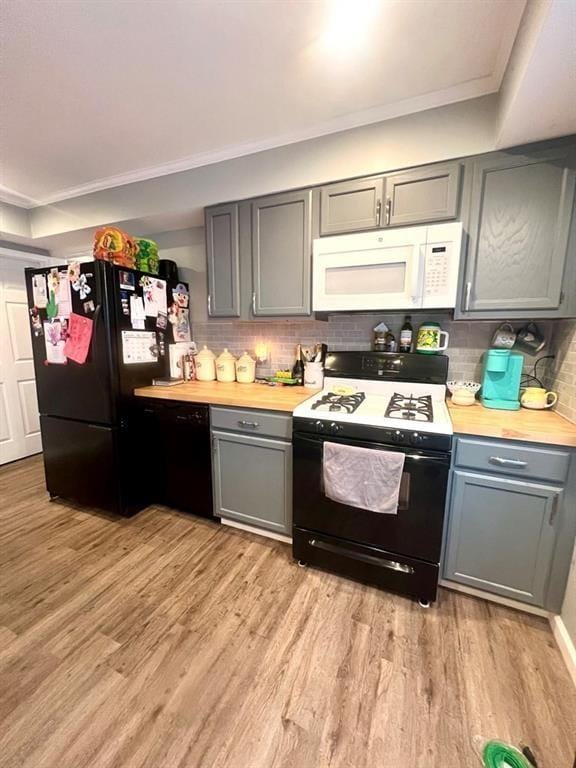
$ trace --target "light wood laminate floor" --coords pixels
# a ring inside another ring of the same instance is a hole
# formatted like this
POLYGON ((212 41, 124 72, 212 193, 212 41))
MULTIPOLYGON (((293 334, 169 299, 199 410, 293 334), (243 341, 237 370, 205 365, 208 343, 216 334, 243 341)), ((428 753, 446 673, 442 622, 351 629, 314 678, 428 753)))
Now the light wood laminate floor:
POLYGON ((46 500, 41 460, 38 456, 0 469, 0 766, 7 768, 473 768, 481 766, 474 750, 475 739, 495 737, 531 744, 542 768, 571 768, 576 730, 576 696, 546 621, 443 589, 437 606, 427 611, 408 600, 322 572, 296 567, 287 546, 161 508, 150 508, 130 520, 119 520, 46 500))

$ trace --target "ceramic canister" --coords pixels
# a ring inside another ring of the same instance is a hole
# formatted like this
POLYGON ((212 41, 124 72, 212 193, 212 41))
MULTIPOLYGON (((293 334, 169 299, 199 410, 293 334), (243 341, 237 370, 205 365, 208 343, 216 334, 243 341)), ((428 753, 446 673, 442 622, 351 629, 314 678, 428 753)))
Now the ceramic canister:
POLYGON ((322 387, 324 378, 323 367, 323 362, 307 362, 304 366, 304 387, 318 389, 322 387))
POLYGON ((239 383, 251 383, 255 381, 255 376, 256 362, 245 350, 241 357, 236 362, 236 378, 239 383))
POLYGON ((216 374, 218 382, 234 382, 236 378, 235 367, 236 358, 225 348, 223 352, 218 357, 216 360, 216 374))
POLYGON ((448 348, 448 344, 449 334, 441 329, 439 324, 435 322, 428 322, 421 324, 418 330, 416 346, 416 352, 423 354, 435 354, 448 348))
POLYGON ((196 366, 196 378, 200 381, 212 381, 216 379, 215 354, 204 345, 203 349, 197 354, 195 362, 196 366))

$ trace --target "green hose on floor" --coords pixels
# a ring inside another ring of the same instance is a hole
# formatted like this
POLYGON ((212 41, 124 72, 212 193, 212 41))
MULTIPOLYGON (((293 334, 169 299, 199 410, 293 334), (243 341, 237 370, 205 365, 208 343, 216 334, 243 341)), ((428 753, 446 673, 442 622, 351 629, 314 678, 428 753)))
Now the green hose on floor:
POLYGON ((530 764, 524 756, 517 749, 499 741, 489 741, 485 746, 483 750, 483 760, 485 768, 532 768, 530 764))

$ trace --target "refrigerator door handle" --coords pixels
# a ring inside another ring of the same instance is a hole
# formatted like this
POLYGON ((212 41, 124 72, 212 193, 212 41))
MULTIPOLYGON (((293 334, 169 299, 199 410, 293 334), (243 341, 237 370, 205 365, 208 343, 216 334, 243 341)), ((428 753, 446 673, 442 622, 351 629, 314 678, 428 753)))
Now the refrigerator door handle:
POLYGON ((92 354, 92 361, 95 366, 97 362, 96 347, 96 343, 95 339, 96 335, 96 331, 99 319, 101 315, 101 304, 98 304, 94 312, 93 319, 92 317, 93 322, 92 343, 91 342, 90 347, 92 354))

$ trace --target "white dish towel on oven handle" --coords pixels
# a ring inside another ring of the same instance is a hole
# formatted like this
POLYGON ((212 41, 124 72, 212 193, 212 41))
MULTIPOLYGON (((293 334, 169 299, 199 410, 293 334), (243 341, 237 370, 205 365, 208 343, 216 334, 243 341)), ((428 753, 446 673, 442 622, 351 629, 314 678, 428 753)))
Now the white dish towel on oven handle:
POLYGON ((397 514, 399 495, 404 463, 404 453, 366 448, 337 443, 323 442, 323 482, 325 495, 332 500, 346 505, 384 514, 397 514))

